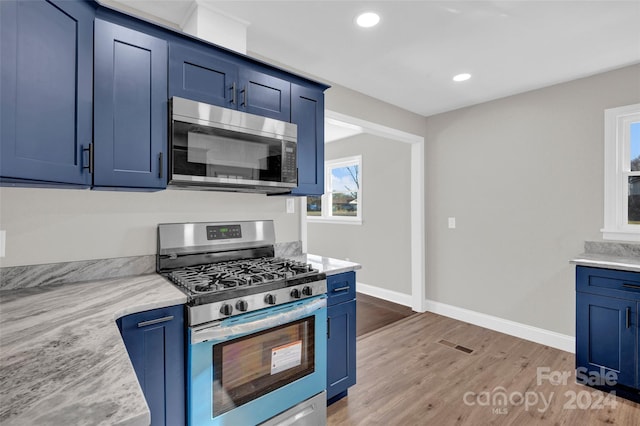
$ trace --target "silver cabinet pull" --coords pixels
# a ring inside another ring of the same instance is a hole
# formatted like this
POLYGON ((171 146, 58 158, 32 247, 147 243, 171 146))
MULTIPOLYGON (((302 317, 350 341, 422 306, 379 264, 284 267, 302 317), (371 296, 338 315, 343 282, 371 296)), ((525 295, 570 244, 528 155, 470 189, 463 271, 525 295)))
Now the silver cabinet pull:
POLYGON ((236 105, 237 101, 236 90, 236 84, 234 81, 230 89, 232 91, 232 95, 231 104, 236 105))
POLYGON ((151 320, 141 322, 137 324, 138 328, 161 323, 173 320, 175 316, 167 316, 165 317, 159 318, 151 320))
POLYGON ((350 286, 343 286, 345 287, 336 288, 331 291, 333 292, 338 292, 348 290, 350 289, 350 286))
POLYGON ((247 107, 247 87, 245 86, 241 91, 242 95, 243 93, 243 97, 242 101, 241 106, 247 107))
POLYGON ((624 283, 623 286, 624 287, 626 288, 640 290, 640 285, 637 285, 624 283))

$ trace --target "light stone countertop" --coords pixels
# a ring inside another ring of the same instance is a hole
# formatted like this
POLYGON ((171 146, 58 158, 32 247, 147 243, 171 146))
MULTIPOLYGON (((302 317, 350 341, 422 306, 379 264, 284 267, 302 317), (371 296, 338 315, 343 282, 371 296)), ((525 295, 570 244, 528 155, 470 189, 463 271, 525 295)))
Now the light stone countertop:
POLYGON ((627 271, 640 272, 640 244, 635 243, 608 241, 586 241, 584 247, 586 251, 570 261, 571 263, 582 266, 621 270, 627 271))
POLYGON ((640 272, 640 259, 601 254, 589 253, 584 253, 571 260, 571 263, 582 266, 611 269, 636 272, 640 272))
POLYGON ((360 264, 348 261, 312 254, 304 254, 296 256, 287 256, 288 258, 310 264, 314 268, 328 275, 332 275, 357 270, 363 268, 360 264))
MULTIPOLYGON (((3 290, 0 294, 0 423, 4 426, 21 425, 105 425, 148 426, 150 422, 149 410, 115 321, 120 317, 147 310, 186 303, 186 295, 162 277, 156 273, 132 277, 97 280, 89 282, 3 290)), ((332 275, 361 269, 361 264, 312 254, 287 257, 310 264, 321 272, 332 275)))
POLYGON ((3 426, 18 425, 106 425, 149 426, 150 413, 115 321, 119 317, 147 310, 186 303, 186 295, 156 273, 140 276, 43 287, 0 291, 0 422, 3 426))

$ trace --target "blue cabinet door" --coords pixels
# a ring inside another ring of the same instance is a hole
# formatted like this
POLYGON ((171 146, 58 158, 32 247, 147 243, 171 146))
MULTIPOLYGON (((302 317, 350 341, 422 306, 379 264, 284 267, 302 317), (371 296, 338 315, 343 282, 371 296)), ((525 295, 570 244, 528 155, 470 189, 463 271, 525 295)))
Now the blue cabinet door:
POLYGON ((79 1, 0 1, 1 105, 1 145, 0 176, 4 179, 23 179, 71 184, 90 185, 92 176, 83 167, 89 162, 82 150, 92 142, 92 115, 93 21, 95 10, 90 3, 79 1))
POLYGON ((95 94, 94 115, 95 137, 94 157, 95 161, 94 186, 104 186, 148 188, 166 188, 167 119, 167 49, 165 41, 119 25, 95 19, 95 94))
POLYGON ((151 426, 177 426, 184 425, 186 420, 185 413, 186 391, 184 356, 185 346, 183 312, 184 307, 182 305, 152 310, 130 315, 122 318, 120 324, 122 336, 151 413, 151 426))
POLYGON ((229 60, 221 54, 216 54, 215 49, 195 49, 174 43, 169 48, 169 97, 176 96, 255 114, 289 122, 291 118, 290 82, 255 70, 246 64, 229 60))
POLYGON ((237 96, 238 66, 219 57, 201 50, 197 50, 171 43, 169 50, 169 97, 176 96, 223 107, 237 109, 237 96))
POLYGON ((297 145, 298 157, 298 186, 291 193, 297 195, 322 195, 324 191, 324 93, 320 90, 315 90, 292 84, 291 91, 291 122, 298 126, 298 141, 297 145))
POLYGON ((346 395, 349 387, 355 384, 356 379, 356 303, 354 299, 351 301, 327 307, 328 330, 327 355, 327 399, 332 402, 346 395))
POLYGON ((578 292, 576 302, 576 366, 586 368, 588 372, 592 372, 599 375, 611 372, 617 376, 617 384, 638 388, 638 366, 636 344, 638 326, 637 302, 634 301, 578 292))
POLYGON ((250 68, 241 67, 239 77, 239 109, 249 113, 272 118, 287 122, 291 121, 291 83, 276 77, 256 71, 250 68))

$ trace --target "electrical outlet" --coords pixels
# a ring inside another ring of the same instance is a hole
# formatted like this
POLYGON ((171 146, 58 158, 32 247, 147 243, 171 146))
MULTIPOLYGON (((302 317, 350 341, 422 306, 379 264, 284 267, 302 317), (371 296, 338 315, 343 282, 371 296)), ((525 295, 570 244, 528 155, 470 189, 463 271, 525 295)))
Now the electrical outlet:
POLYGON ((287 198, 286 201, 286 212, 289 213, 295 213, 295 199, 293 198, 287 198))
POLYGON ((5 257, 6 237, 6 231, 4 230, 0 230, 0 257, 5 257))
POLYGON ((448 220, 448 228, 451 229, 455 229, 456 227, 456 218, 454 217, 449 217, 448 220))

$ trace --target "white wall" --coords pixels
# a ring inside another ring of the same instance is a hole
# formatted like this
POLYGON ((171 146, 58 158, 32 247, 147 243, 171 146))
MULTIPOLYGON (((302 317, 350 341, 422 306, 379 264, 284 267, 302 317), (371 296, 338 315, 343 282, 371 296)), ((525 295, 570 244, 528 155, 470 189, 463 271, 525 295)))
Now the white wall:
POLYGON ((357 155, 362 155, 362 197, 358 205, 362 207, 362 219, 362 225, 307 222, 308 252, 316 254, 353 261, 362 264, 362 269, 357 272, 357 282, 408 295, 411 295, 410 198, 410 160, 411 148, 409 144, 367 134, 363 134, 330 143, 325 146, 325 159, 329 160, 357 155))
POLYGON ((427 118, 425 155, 427 215, 427 299, 574 336, 575 311, 574 268, 568 260, 582 252, 584 240, 600 239, 603 222, 603 111, 607 108, 640 102, 640 66, 637 65, 427 118), (447 217, 457 217, 457 229, 447 229, 447 217))
POLYGON ((269 197, 258 194, 230 193, 186 190, 168 190, 150 193, 143 192, 99 191, 59 189, 14 188, 0 188, 0 229, 6 230, 6 257, 0 260, 0 266, 14 266, 156 254, 156 229, 158 223, 175 222, 273 219, 275 222, 277 242, 295 241, 300 239, 298 210, 295 214, 286 214, 285 197, 269 197))

